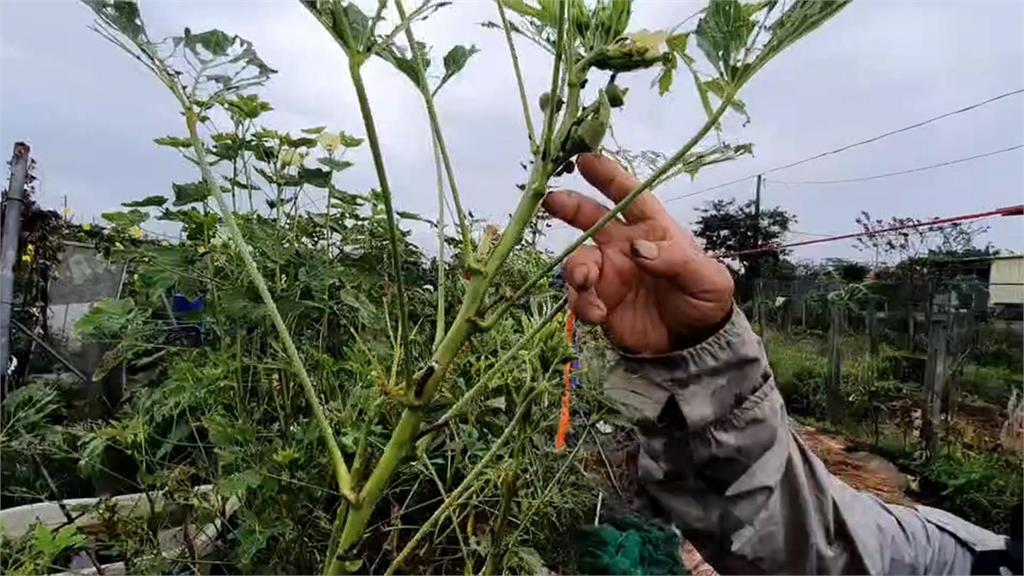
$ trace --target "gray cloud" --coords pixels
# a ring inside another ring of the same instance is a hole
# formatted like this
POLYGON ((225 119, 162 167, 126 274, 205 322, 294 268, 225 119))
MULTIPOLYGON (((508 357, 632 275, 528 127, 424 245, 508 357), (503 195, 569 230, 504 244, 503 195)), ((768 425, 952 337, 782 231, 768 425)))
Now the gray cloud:
MULTIPOLYGON (((753 120, 745 127, 735 118, 725 123, 725 139, 755 143, 755 157, 704 170, 693 183, 680 178, 657 193, 664 198, 738 178, 1024 86, 1024 4, 1013 2, 903 2, 859 1, 768 66, 742 94, 753 120)), ((43 202, 57 207, 65 193, 79 220, 89 220, 131 198, 169 191, 170 182, 194 179, 194 172, 172 152, 152 145, 152 137, 181 133, 181 123, 169 95, 138 65, 89 30, 90 11, 76 2, 9 0, 0 4, 0 140, 6 147, 19 138, 31 143, 40 166, 43 202)), ((769 176, 764 202, 781 205, 800 216, 799 230, 826 234, 851 231, 860 209, 876 215, 944 216, 1021 202, 1024 179, 1020 151, 947 168, 869 182, 828 186, 784 185, 775 181, 817 180, 863 176, 949 160, 1024 142, 1024 98, 1016 97, 871 145, 769 176)), ((454 43, 475 44, 483 50, 443 93, 438 105, 467 205, 478 214, 498 221, 514 207, 528 149, 514 81, 502 35, 475 25, 494 16, 491 2, 463 0, 416 28, 419 36, 433 44, 436 59, 454 43)), ((215 26, 251 39, 263 57, 280 71, 263 93, 276 106, 267 124, 287 131, 320 124, 361 135, 361 124, 340 48, 296 2, 148 2, 142 11, 155 36, 215 26)), ((399 206, 428 214, 435 211, 429 132, 421 101, 407 80, 381 62, 372 62, 365 72, 399 206)), ((649 88, 651 73, 630 78, 630 105, 615 117, 616 134, 625 147, 672 151, 700 125, 703 115, 692 88, 684 80, 664 99, 649 88)), ((664 28, 695 12, 698 2, 637 2, 636 27, 664 28)), ((519 43, 531 99, 546 90, 549 61, 539 49, 519 43)), ((709 198, 753 195, 753 181, 747 181, 668 206, 684 222, 692 220, 694 207, 709 198)), ((986 239, 1015 251, 1024 248, 1020 218, 995 220, 986 239)), ((366 152, 338 184, 354 191, 376 185, 366 152)), ((803 249, 799 257, 857 256, 848 242, 803 249)), ((548 241, 556 248, 572 238, 569 230, 555 230, 548 241)), ((581 187, 579 179, 568 178, 565 185, 581 187)))

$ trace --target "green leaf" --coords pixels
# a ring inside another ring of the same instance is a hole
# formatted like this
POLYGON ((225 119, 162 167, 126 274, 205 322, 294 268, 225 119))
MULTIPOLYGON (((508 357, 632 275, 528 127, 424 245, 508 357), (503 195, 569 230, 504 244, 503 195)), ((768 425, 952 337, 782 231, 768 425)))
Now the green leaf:
POLYGON ((557 26, 557 8, 550 10, 545 9, 552 2, 542 2, 540 7, 535 7, 527 3, 523 0, 501 0, 502 4, 508 9, 522 16, 535 19, 551 27, 557 26))
POLYGON ((134 208, 127 211, 106 212, 101 214, 101 217, 117 227, 123 227, 128 228, 139 225, 149 219, 149 214, 140 210, 134 208))
POLYGON ((674 75, 674 67, 666 65, 662 67, 660 72, 656 79, 659 90, 659 95, 663 96, 670 91, 674 75))
POLYGON ((698 46, 712 65, 724 79, 731 82, 736 78, 737 65, 750 36, 758 23, 746 12, 740 0, 715 0, 709 3, 704 15, 697 24, 695 31, 698 46))
POLYGON ((182 206, 193 203, 205 201, 210 196, 209 187, 202 181, 182 184, 173 183, 172 186, 175 198, 173 204, 175 206, 182 206))
POLYGON ((180 149, 187 149, 192 147, 191 141, 187 138, 168 136, 157 138, 153 140, 157 145, 170 147, 180 149))
POLYGON ((796 41, 820 26, 835 15, 849 4, 851 0, 835 0, 824 2, 820 2, 816 0, 795 0, 783 14, 770 25, 771 36, 750 67, 745 73, 745 80, 789 46, 796 41))
POLYGON ((319 188, 328 188, 330 185, 333 171, 316 168, 309 168, 302 166, 299 170, 299 176, 304 183, 319 188))
POLYGON ((145 31, 138 6, 134 1, 120 0, 83 0, 83 3, 93 10, 100 19, 134 41, 147 43, 145 31))
POLYGON ((326 126, 319 126, 315 127, 301 129, 301 132, 312 136, 316 136, 323 132, 326 128, 326 126))
POLYGON ((345 170, 354 165, 353 162, 327 157, 322 157, 317 159, 317 162, 333 171, 338 172, 345 170))
POLYGON ((219 490, 224 494, 230 496, 241 495, 251 489, 259 487, 261 483, 262 473, 256 469, 250 469, 222 478, 218 483, 219 490))
POLYGON ((237 37, 229 35, 221 30, 213 29, 196 34, 193 34, 189 28, 185 28, 184 35, 184 45, 194 53, 198 53, 198 48, 202 48, 208 53, 213 56, 222 56, 226 55, 234 43, 237 37))
POLYGON ((467 48, 462 45, 456 45, 444 56, 443 61, 445 72, 440 82, 434 90, 435 94, 453 77, 463 69, 470 58, 479 51, 474 44, 467 48))
POLYGON ((92 306, 87 313, 78 320, 75 325, 75 331, 83 340, 98 340, 115 339, 120 336, 122 330, 135 318, 135 302, 129 298, 123 299, 104 299, 92 306))
MULTIPOLYGON (((357 42, 365 36, 370 27, 370 18, 357 6, 355 2, 347 2, 344 6, 344 13, 349 25, 351 36, 354 42, 357 42)), ((352 47, 360 50, 364 47, 352 47)))
POLYGON ((690 35, 689 31, 685 33, 675 34, 666 38, 666 45, 668 49, 680 56, 682 56, 686 54, 688 42, 690 35))
POLYGON ((281 137, 282 143, 287 147, 295 149, 316 147, 318 143, 316 139, 307 137, 301 137, 295 138, 286 134, 281 137))
POLYGON ((166 197, 161 195, 151 195, 138 200, 122 203, 122 206, 130 208, 161 207, 169 200, 166 197))
MULTIPOLYGON (((411 57, 407 57, 402 49, 393 45, 380 50, 379 54, 381 58, 388 62, 411 81, 415 86, 420 87, 418 72, 416 65, 411 57)), ((425 45, 420 52, 422 63, 424 70, 429 69, 430 61, 425 51, 425 45)))
MULTIPOLYGON (((702 85, 706 90, 719 98, 719 100, 724 100, 725 96, 725 88, 724 84, 720 78, 702 82, 702 85)), ((744 102, 734 97, 730 104, 730 108, 745 117, 744 126, 750 122, 750 118, 745 106, 744 102)), ((710 108, 709 104, 706 109, 710 108)))
POLYGON ((260 115, 273 109, 270 103, 264 101, 255 95, 241 95, 236 98, 225 100, 224 105, 233 116, 237 119, 245 119, 250 120, 258 118, 260 115))
POLYGON ((338 132, 341 139, 341 145, 347 148, 354 148, 359 146, 363 144, 364 140, 360 138, 350 135, 344 132, 338 132))
POLYGON ((417 213, 407 211, 397 210, 396 209, 395 213, 398 218, 406 220, 421 221, 429 224, 434 225, 434 221, 431 220, 417 213))

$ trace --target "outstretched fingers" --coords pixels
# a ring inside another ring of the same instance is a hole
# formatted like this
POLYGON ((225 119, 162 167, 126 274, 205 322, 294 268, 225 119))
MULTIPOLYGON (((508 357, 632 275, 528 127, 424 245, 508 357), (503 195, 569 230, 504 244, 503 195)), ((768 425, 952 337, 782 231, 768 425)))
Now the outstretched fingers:
MULTIPOLYGON (((542 204, 545 210, 554 217, 582 231, 588 230, 610 211, 607 208, 594 199, 574 191, 566 190, 556 190, 549 193, 542 204)), ((613 237, 616 230, 621 228, 621 222, 612 220, 594 236, 594 240, 598 242, 607 241, 613 237)))
MULTIPOLYGON (((599 154, 580 154, 576 161, 577 166, 584 179, 613 201, 619 203, 640 186, 640 182, 613 159, 599 154)), ((667 214, 657 199, 647 191, 640 195, 623 213, 627 221, 634 223, 653 219, 666 218, 667 214)))

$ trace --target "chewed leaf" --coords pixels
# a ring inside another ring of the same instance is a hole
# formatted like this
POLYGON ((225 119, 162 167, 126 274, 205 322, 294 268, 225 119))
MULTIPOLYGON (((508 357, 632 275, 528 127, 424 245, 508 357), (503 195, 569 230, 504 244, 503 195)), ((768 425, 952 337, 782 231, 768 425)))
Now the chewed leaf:
MULTIPOLYGON (((725 97, 725 86, 721 79, 717 78, 712 80, 706 81, 701 84, 707 91, 715 95, 722 101, 725 97)), ((744 126, 750 122, 750 118, 746 110, 744 102, 734 97, 730 104, 730 108, 741 115, 745 118, 744 126)))
POLYGON ((698 46, 715 69, 725 80, 732 81, 736 79, 737 66, 750 36, 756 27, 756 22, 739 0, 715 0, 709 4, 704 15, 698 23, 695 32, 698 46))
POLYGON ((186 28, 184 34, 184 46, 197 54, 200 54, 200 47, 207 52, 209 57, 225 55, 234 43, 236 37, 233 37, 218 29, 213 29, 197 34, 192 34, 190 29, 186 28))
POLYGON ((82 0, 100 19, 134 41, 147 41, 144 26, 138 6, 135 2, 122 0, 82 0))

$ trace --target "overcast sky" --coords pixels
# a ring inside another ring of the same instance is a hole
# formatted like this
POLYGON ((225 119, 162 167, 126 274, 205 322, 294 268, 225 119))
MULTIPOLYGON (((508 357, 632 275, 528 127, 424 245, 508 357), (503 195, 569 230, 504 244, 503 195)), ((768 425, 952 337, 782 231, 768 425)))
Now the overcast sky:
MULTIPOLYGON (((694 182, 678 179, 657 192, 664 199, 752 174, 1024 87, 1024 3, 1013 0, 924 2, 859 0, 767 66, 742 93, 752 120, 747 127, 735 118, 725 123, 726 140, 755 144, 755 156, 704 170, 694 182)), ((196 174, 173 151, 152 145, 153 137, 184 132, 171 96, 140 65, 88 29, 92 12, 71 0, 0 0, 0 143, 5 156, 15 140, 28 141, 38 162, 42 204, 59 207, 65 194, 77 221, 90 221, 124 201, 153 194, 170 195, 170 182, 195 180, 196 174)), ((864 182, 824 186, 779 183, 854 178, 939 163, 1024 143, 1024 96, 1018 95, 892 138, 767 176, 764 205, 779 205, 799 216, 796 231, 832 235, 857 229, 853 219, 864 209, 876 217, 911 216, 923 218, 979 211, 1022 202, 1024 187, 1024 153, 1020 150, 936 170, 864 182)), ((482 50, 441 94, 438 105, 466 203, 478 215, 501 223, 514 205, 524 174, 519 164, 528 154, 523 121, 503 35, 475 24, 495 18, 493 3, 482 0, 461 0, 417 27, 418 36, 433 45, 437 58, 454 43, 475 44, 482 50)), ((144 1, 143 14, 153 37, 214 27, 251 39, 262 57, 279 71, 262 93, 276 108, 267 118, 268 126, 284 131, 322 125, 360 135, 363 131, 342 53, 331 38, 296 1, 210 1, 144 1)), ((407 80, 380 61, 368 63, 365 74, 399 208, 430 214, 436 211, 428 128, 421 100, 407 80)), ((704 119, 692 86, 683 81, 665 98, 650 89, 651 71, 629 77, 628 107, 613 118, 617 137, 624 147, 671 152, 688 138, 704 119)), ((671 27, 701 6, 694 1, 636 1, 633 29, 671 27)), ((531 101, 547 88, 550 66, 547 55, 521 41, 519 45, 531 101)), ((695 206, 713 197, 751 198, 754 184, 750 180, 667 205, 684 224, 693 220, 695 206)), ((993 219, 986 240, 1014 252, 1024 250, 1024 221, 1020 218, 993 219)), ((341 188, 360 192, 376 185, 369 154, 356 154, 357 166, 335 180, 341 188)), ((868 257, 842 242, 798 250, 797 258, 868 257)), ((548 241, 555 248, 571 239, 569 230, 554 230, 548 241)))

